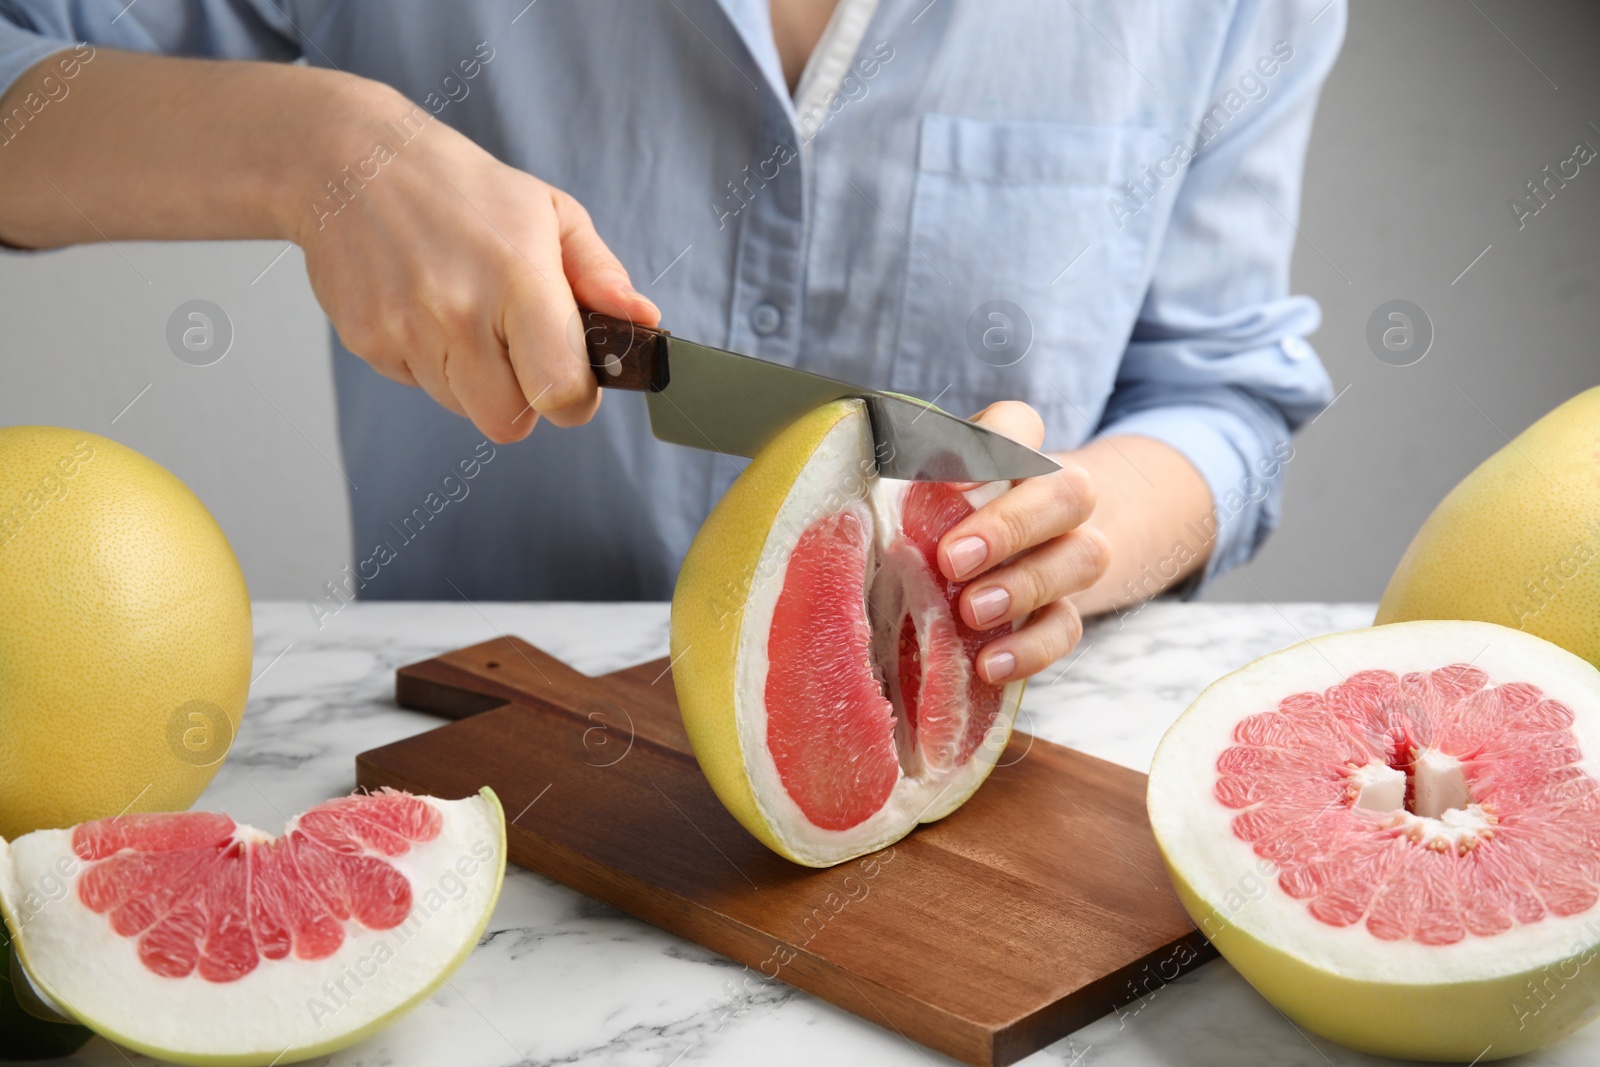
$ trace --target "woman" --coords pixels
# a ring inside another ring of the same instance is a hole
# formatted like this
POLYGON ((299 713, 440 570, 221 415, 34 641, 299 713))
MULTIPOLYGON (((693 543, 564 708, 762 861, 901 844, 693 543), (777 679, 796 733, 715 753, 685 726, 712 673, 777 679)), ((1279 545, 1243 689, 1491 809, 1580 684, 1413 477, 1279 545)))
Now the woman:
POLYGON ((1200 582, 1248 558, 1274 525, 1290 431, 1329 399, 1328 380, 1302 336, 1318 324, 1315 304, 1286 290, 1303 157, 1317 91, 1335 56, 1345 20, 1341 0, 1241 0, 1230 6, 1039 0, 628 0, 432 3, 416 0, 5 1, 0 14, 0 240, 22 249, 116 239, 269 238, 296 242, 336 333, 335 368, 361 596, 385 598, 663 598, 690 538, 740 466, 730 458, 654 442, 637 395, 600 396, 571 339, 576 303, 807 370, 922 396, 1061 457, 1062 472, 1019 483, 941 540, 940 567, 968 584, 960 606, 969 624, 988 629, 1031 612, 1029 624, 986 645, 979 669, 992 682, 1032 674, 1073 647, 1085 615, 1200 582))

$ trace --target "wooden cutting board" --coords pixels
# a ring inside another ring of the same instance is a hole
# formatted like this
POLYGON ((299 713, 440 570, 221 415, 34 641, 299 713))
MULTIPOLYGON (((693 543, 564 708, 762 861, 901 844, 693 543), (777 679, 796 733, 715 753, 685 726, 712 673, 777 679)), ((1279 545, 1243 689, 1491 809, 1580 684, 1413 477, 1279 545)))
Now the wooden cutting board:
POLYGON ((823 871, 797 866, 768 851, 723 810, 697 766, 681 724, 665 659, 596 678, 584 675, 519 639, 508 636, 399 669, 396 690, 399 704, 459 720, 357 757, 357 782, 458 799, 489 784, 506 807, 510 860, 746 965, 729 993, 728 1012, 738 1010, 743 992, 775 977, 954 1058, 983 1067, 1012 1063, 1149 991, 1215 954, 1191 925, 1167 882, 1144 810, 1145 775, 1017 732, 987 783, 961 810, 876 854, 823 871))

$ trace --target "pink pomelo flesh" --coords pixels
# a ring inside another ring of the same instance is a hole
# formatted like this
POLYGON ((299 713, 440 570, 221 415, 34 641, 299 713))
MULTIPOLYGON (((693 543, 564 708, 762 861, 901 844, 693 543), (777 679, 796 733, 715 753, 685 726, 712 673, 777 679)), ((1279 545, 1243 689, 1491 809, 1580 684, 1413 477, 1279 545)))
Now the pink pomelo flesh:
POLYGON ((1361 923, 1375 939, 1442 945, 1503 934, 1515 925, 1582 913, 1595 906, 1600 878, 1600 782, 1583 769, 1572 709, 1523 680, 1492 684, 1484 671, 1458 663, 1428 672, 1363 671, 1324 691, 1292 694, 1273 710, 1240 720, 1216 765, 1215 800, 1241 813, 1232 818, 1232 832, 1278 869, 1278 885, 1321 923, 1338 928, 1361 923))
POLYGON ((767 687, 768 743, 785 787, 813 823, 825 829, 845 829, 863 822, 888 799, 898 777, 894 712, 875 673, 871 656, 864 579, 869 557, 872 519, 863 506, 815 523, 804 532, 791 558, 773 618, 767 687))
POLYGON ((980 680, 974 658, 984 643, 1011 631, 1010 624, 975 632, 960 617, 956 603, 965 584, 948 582, 936 566, 938 538, 975 509, 954 485, 914 482, 901 490, 898 528, 876 548, 873 511, 860 502, 808 525, 789 558, 767 640, 768 671, 765 689, 767 743, 783 787, 810 822, 826 830, 846 830, 863 823, 887 803, 901 775, 944 775, 970 761, 999 715, 1004 691, 980 680))
POLYGON ((333 955, 345 940, 345 923, 352 920, 373 931, 397 928, 412 911, 412 890, 407 878, 386 861, 440 835, 440 813, 417 797, 385 790, 375 794, 339 798, 307 811, 283 838, 263 840, 242 834, 229 816, 204 812, 123 816, 80 825, 72 831, 71 849, 87 866, 76 888, 80 902, 93 912, 106 915, 116 935, 137 939, 139 961, 151 972, 171 979, 196 975, 214 984, 236 981, 253 971, 263 959, 322 959, 333 955))

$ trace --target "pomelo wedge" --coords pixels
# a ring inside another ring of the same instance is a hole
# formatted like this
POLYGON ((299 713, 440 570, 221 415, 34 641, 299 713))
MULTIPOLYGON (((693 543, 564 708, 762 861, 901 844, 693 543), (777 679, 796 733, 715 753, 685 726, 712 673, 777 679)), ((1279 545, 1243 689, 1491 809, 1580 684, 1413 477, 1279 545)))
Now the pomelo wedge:
POLYGON ((429 994, 475 947, 497 900, 505 863, 504 820, 497 798, 487 788, 478 796, 451 802, 387 790, 331 800, 292 819, 277 839, 219 813, 134 814, 0 841, 0 905, 32 987, 44 1002, 123 1047, 184 1064, 266 1065, 292 1063, 338 1049, 371 1034, 429 994))
POLYGON ((887 846, 916 827, 950 814, 978 789, 1006 745, 1022 692, 1021 682, 992 687, 980 680, 972 660, 980 646, 1007 629, 973 632, 954 609, 962 586, 945 581, 934 561, 938 537, 1005 486, 991 485, 965 491, 952 485, 878 480, 868 417, 860 401, 840 401, 817 409, 788 428, 749 465, 710 514, 685 559, 673 598, 671 636, 673 680, 688 735, 707 779, 730 812, 769 848, 800 864, 825 867, 887 846))
POLYGON ((1489 623, 1411 621, 1320 638, 1259 659, 1207 688, 1166 734, 1154 759, 1147 792, 1151 823, 1177 892, 1201 931, 1252 985, 1301 1027, 1363 1051, 1410 1059, 1470 1061, 1504 1058, 1543 1046, 1591 1020, 1600 1007, 1600 671, 1543 639, 1489 623))

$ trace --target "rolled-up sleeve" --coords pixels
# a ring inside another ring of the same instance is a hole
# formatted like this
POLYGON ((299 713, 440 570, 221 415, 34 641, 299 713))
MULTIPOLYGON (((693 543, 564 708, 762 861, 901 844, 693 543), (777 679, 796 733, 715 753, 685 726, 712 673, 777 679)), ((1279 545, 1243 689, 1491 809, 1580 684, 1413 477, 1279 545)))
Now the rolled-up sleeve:
POLYGON ((299 37, 289 12, 268 0, 166 0, 157 3, 129 4, 124 0, 0 0, 0 94, 4 94, 19 77, 45 57, 84 44, 160 54, 203 57, 291 60, 300 56, 299 37))
POLYGON ((1330 402, 1334 394, 1327 374, 1304 337, 1318 326, 1321 314, 1313 299, 1289 293, 1289 265, 1295 243, 1304 157, 1317 96, 1342 40, 1346 14, 1343 0, 1284 2, 1241 3, 1219 62, 1212 94, 1196 103, 1191 133, 1193 155, 1173 204, 1150 285, 1098 429, 1098 436, 1130 434, 1161 440, 1188 458, 1203 476, 1212 494, 1215 520, 1189 540, 1210 540, 1210 558, 1200 580, 1187 584, 1191 596, 1204 582, 1249 559, 1279 522, 1283 473, 1292 460, 1291 433, 1330 402))
POLYGON ((18 78, 37 62, 54 53, 72 47, 75 42, 71 36, 63 37, 47 32, 40 32, 11 4, 0 0, 0 95, 4 94, 18 78))

